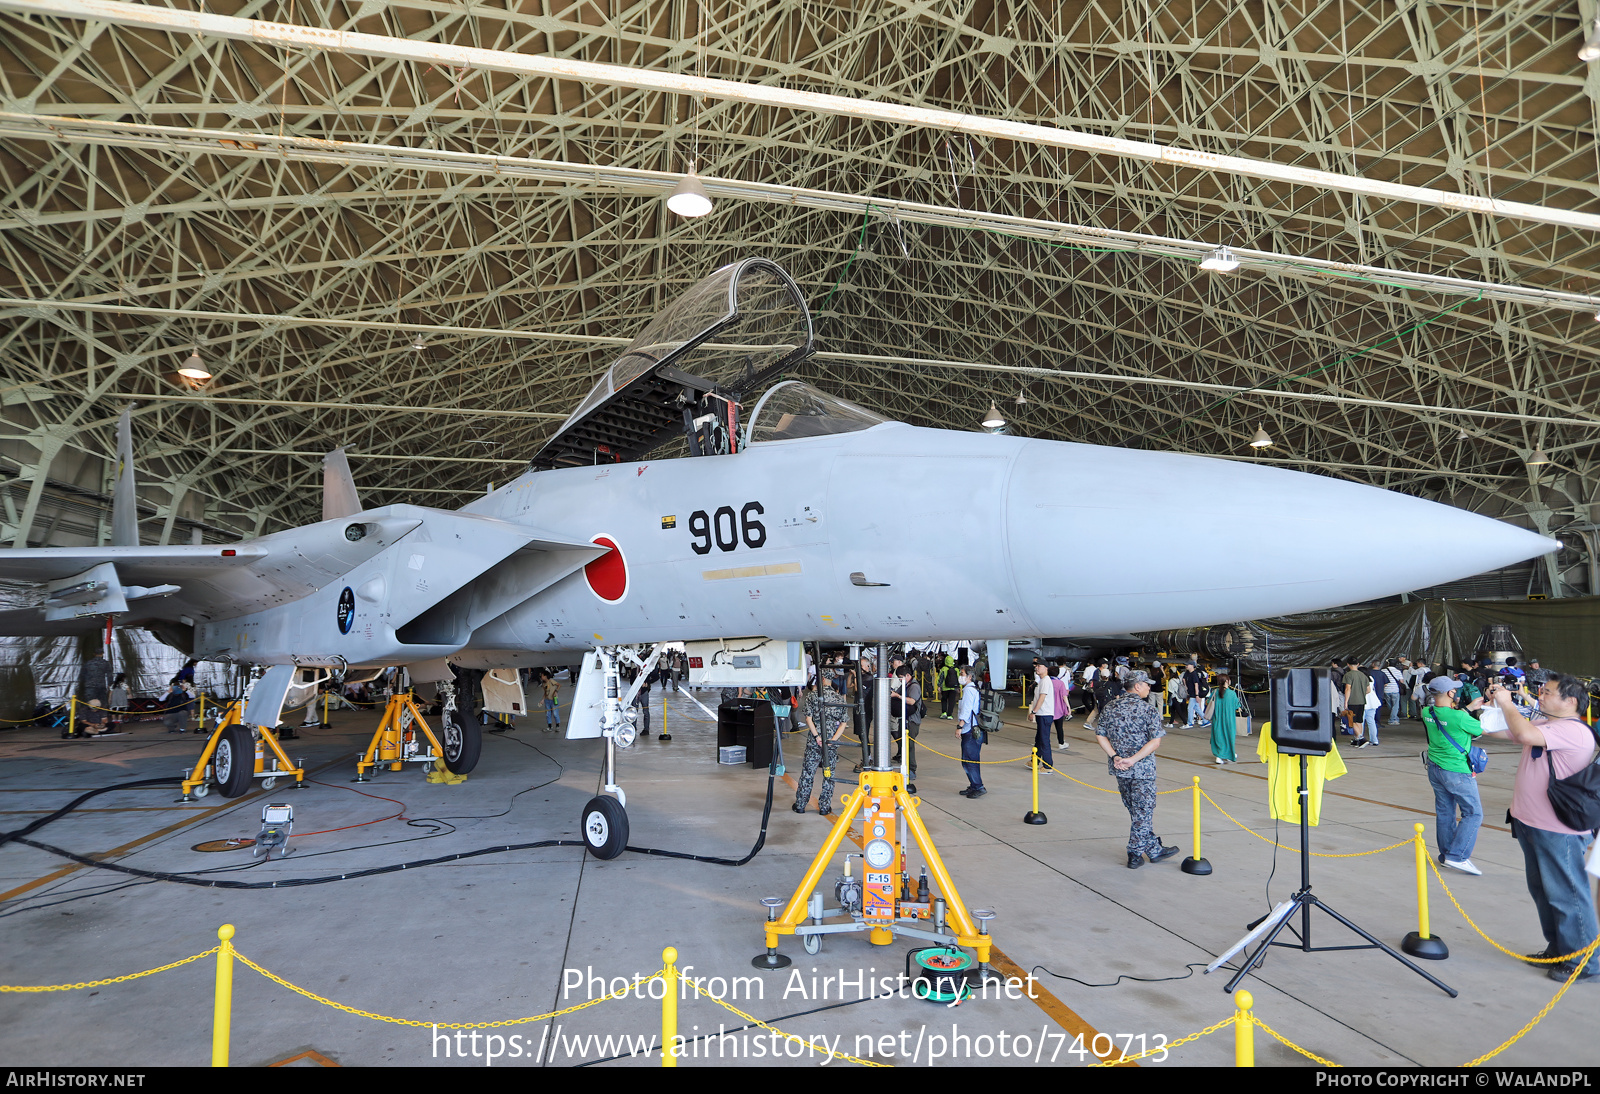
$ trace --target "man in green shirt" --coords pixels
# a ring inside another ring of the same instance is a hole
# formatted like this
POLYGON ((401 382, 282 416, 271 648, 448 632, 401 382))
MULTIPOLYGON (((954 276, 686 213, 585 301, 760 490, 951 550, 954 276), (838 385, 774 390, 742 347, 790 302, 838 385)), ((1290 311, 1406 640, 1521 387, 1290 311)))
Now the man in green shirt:
MULTIPOLYGON (((1444 866, 1472 875, 1483 873, 1469 860, 1483 817, 1478 785, 1468 763, 1468 752, 1483 729, 1476 718, 1456 706, 1461 681, 1449 676, 1437 676, 1426 686, 1433 704, 1422 708, 1422 719, 1428 742, 1425 763, 1436 806, 1436 833, 1440 858, 1444 866)), ((1469 704, 1473 709, 1483 705, 1480 697, 1469 704)))

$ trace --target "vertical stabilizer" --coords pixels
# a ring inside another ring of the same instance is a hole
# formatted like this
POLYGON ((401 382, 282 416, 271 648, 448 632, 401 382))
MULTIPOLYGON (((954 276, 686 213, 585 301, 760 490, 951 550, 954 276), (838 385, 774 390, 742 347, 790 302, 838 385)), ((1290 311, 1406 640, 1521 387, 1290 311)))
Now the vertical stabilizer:
POLYGON ((362 509, 344 449, 342 447, 329 452, 324 458, 324 489, 322 519, 329 520, 352 516, 359 513, 362 509))
POLYGON ((131 408, 125 408, 118 419, 116 476, 113 489, 111 536, 111 546, 139 546, 137 507, 131 435, 131 408))

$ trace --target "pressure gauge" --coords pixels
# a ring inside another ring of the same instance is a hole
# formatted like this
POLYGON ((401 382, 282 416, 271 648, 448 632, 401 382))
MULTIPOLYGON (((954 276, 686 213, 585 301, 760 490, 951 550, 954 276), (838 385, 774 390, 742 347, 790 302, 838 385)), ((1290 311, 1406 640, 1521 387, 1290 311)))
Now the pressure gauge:
POLYGON ((883 839, 874 839, 868 843, 865 849, 865 858, 869 866, 880 870, 888 868, 894 860, 894 849, 892 844, 883 839))
POLYGON ((881 824, 876 824, 873 829, 873 835, 876 837, 883 837, 885 834, 885 827, 881 824))

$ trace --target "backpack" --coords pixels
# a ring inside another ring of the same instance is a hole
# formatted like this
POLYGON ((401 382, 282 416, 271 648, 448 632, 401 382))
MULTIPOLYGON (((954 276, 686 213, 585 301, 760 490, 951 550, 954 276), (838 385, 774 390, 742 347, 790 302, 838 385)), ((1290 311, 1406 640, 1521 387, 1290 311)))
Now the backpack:
MULTIPOLYGON (((1551 751, 1547 748, 1545 752, 1549 768, 1547 792, 1552 809, 1560 821, 1570 829, 1595 831, 1600 828, 1600 763, 1591 762, 1572 775, 1562 779, 1556 778, 1551 751)), ((1596 743, 1600 746, 1600 735, 1596 743)))
POLYGON ((977 720, 979 728, 985 733, 998 732, 1002 727, 1002 713, 1006 705, 1005 694, 991 690, 980 692, 980 705, 977 720))

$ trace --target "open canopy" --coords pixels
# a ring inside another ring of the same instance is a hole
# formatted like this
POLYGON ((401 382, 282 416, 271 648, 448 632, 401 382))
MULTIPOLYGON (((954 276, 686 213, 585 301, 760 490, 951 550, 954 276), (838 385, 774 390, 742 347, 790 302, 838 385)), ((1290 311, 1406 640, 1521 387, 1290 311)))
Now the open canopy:
POLYGON ((750 258, 724 266, 682 294, 654 318, 621 353, 533 461, 536 468, 595 463, 597 451, 610 458, 637 459, 683 430, 683 408, 713 389, 743 394, 778 372, 810 356, 814 349, 811 317, 798 287, 780 266, 766 259, 750 258))

